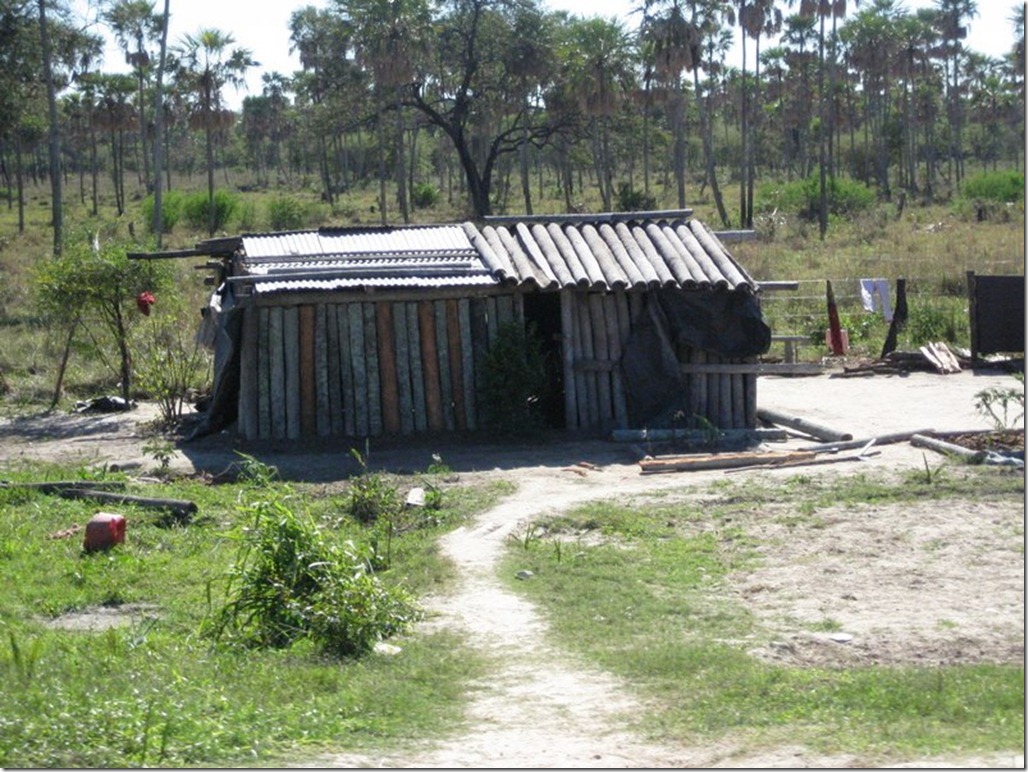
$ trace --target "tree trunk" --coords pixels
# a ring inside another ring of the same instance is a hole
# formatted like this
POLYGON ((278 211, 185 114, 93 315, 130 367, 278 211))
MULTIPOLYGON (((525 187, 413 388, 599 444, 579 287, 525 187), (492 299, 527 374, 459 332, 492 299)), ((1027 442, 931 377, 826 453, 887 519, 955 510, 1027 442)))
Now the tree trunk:
POLYGON ((56 90, 53 71, 49 26, 46 15, 46 0, 38 0, 41 51, 43 60, 44 71, 43 75, 46 82, 49 122, 49 168, 52 196, 53 255, 59 257, 62 251, 63 233, 63 217, 62 180, 60 166, 60 144, 56 90))
POLYGON ((700 118, 702 142, 707 180, 711 187, 711 192, 715 202, 722 225, 726 228, 730 226, 730 221, 717 180, 713 146, 712 128, 708 101, 710 95, 703 96, 700 88, 698 68, 694 67, 693 71, 694 91, 700 118))
POLYGON ((167 38, 170 14, 170 0, 165 0, 162 21, 162 30, 158 68, 156 73, 155 96, 155 126, 153 146, 153 187, 154 203, 152 231, 155 235, 157 249, 161 249, 163 233, 163 195, 162 170, 164 162, 163 143, 164 124, 163 105, 163 77, 166 66, 167 38))

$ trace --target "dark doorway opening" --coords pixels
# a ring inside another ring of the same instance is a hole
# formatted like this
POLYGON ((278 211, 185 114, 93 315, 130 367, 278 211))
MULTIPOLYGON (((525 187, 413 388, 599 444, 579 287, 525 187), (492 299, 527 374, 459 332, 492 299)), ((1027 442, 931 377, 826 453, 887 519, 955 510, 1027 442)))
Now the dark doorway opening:
POLYGON ((562 429, 566 427, 564 392, 561 311, 561 294, 557 292, 525 294, 523 306, 526 330, 533 331, 539 342, 544 361, 547 388, 541 399, 541 413, 548 427, 562 429))

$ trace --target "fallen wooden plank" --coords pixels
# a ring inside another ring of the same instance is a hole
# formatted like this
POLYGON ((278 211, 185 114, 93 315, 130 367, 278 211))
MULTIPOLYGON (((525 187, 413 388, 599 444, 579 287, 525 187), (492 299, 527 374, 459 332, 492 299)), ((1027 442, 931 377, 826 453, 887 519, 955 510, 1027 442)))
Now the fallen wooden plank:
POLYGON ((195 502, 184 500, 145 497, 101 491, 92 489, 72 488, 57 490, 58 495, 64 498, 93 500, 113 503, 130 504, 142 507, 169 511, 184 521, 199 510, 195 502))
POLYGON ((908 442, 916 434, 928 434, 933 433, 933 429, 922 429, 917 431, 893 433, 864 438, 845 441, 817 443, 800 447, 798 450, 817 452, 827 452, 859 448, 872 441, 877 445, 881 445, 902 442, 908 442))
POLYGON ((789 416, 777 411, 762 408, 757 410, 757 418, 775 424, 788 427, 804 433, 826 442, 845 441, 853 440, 853 434, 838 431, 799 417, 789 416))
POLYGON ((981 463, 987 456, 987 452, 972 450, 955 444, 918 434, 912 437, 910 441, 912 446, 927 448, 949 456, 954 456, 969 463, 981 463))
POLYGON ((831 464, 856 461, 862 461, 871 456, 879 455, 878 451, 868 452, 849 456, 840 456, 825 458, 802 459, 793 461, 786 461, 770 465, 754 465, 728 469, 724 470, 726 474, 753 470, 759 468, 765 468, 769 466, 776 468, 789 468, 831 464))
POLYGON ((766 375, 819 375, 825 370, 819 363, 784 363, 754 362, 750 363, 688 363, 680 366, 680 372, 685 375, 703 374, 722 375, 741 375, 745 374, 766 375))
POLYGON ((651 458, 640 460, 641 472, 645 474, 681 471, 692 471, 718 469, 725 469, 744 466, 773 466, 789 461, 812 460, 816 454, 810 452, 790 451, 770 451, 768 452, 756 452, 701 454, 690 456, 651 458))
POLYGON ((28 489, 37 490, 46 494, 52 494, 64 490, 86 489, 93 490, 116 489, 123 489, 126 483, 122 481, 98 481, 76 480, 71 481, 23 482, 14 482, 0 481, 0 489, 6 488, 11 489, 28 489))

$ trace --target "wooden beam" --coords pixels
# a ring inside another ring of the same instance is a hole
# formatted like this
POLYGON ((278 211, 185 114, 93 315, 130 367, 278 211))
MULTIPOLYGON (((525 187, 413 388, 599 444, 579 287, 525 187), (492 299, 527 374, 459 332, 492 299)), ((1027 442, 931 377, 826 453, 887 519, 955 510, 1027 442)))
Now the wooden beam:
POLYGON ((713 375, 742 375, 746 374, 763 375, 817 375, 823 372, 822 366, 816 363, 755 363, 692 363, 680 365, 680 372, 685 375, 696 375, 700 374, 713 375))

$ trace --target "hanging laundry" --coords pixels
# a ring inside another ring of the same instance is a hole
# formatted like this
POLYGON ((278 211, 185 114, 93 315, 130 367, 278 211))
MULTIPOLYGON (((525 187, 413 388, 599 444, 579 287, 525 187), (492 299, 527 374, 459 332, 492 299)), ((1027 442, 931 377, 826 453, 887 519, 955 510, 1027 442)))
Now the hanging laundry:
POLYGON ((860 280, 861 297, 863 306, 868 312, 876 312, 881 311, 886 322, 892 322, 893 315, 890 299, 890 288, 888 279, 876 278, 866 278, 860 280))

